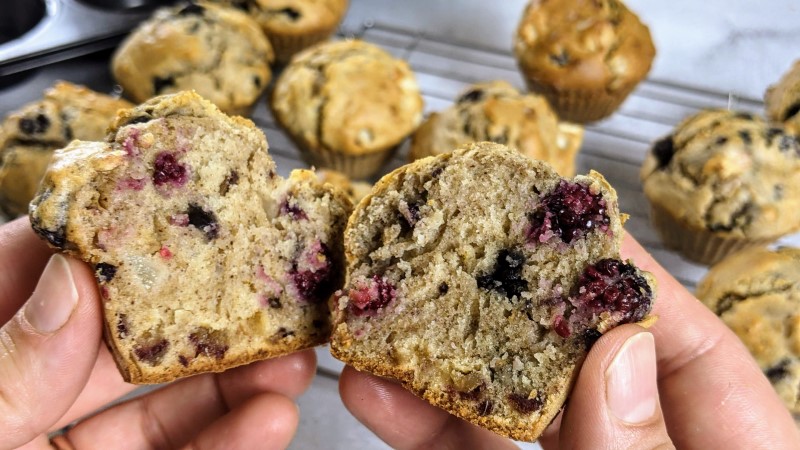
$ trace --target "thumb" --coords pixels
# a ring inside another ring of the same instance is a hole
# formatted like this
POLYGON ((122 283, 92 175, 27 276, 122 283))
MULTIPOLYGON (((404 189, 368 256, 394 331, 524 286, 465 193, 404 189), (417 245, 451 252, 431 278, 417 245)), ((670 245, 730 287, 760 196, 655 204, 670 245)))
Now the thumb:
POLYGON ((84 387, 96 360, 101 334, 100 309, 92 274, 88 267, 79 261, 56 254, 50 258, 31 297, 9 322, 0 329, 0 428, 5 432, 0 448, 15 448, 48 431, 70 407, 84 387))
POLYGON ((594 345, 582 367, 562 421, 559 434, 560 448, 589 449, 648 449, 675 448, 668 435, 658 396, 656 355, 653 335, 636 325, 625 325, 608 332, 594 345))

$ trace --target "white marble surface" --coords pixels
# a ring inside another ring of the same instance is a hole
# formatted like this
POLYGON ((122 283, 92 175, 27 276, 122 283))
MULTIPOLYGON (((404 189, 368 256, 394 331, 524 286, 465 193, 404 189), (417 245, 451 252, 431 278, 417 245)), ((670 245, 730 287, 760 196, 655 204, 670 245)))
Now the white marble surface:
MULTIPOLYGON (((578 164, 581 172, 592 168, 603 172, 619 192, 621 208, 633 216, 626 226, 676 277, 691 289, 707 269, 688 262, 661 246, 647 219, 646 205, 638 179, 638 167, 651 141, 667 133, 682 118, 702 107, 729 105, 758 113, 762 93, 800 54, 800 0, 628 0, 628 4, 650 25, 659 54, 649 77, 613 117, 588 128, 578 164)), ((348 33, 362 33, 365 22, 376 25, 364 33, 365 38, 410 61, 422 86, 428 111, 444 108, 466 83, 498 77, 522 86, 510 51, 511 37, 526 0, 405 0, 353 0, 343 28, 348 33)), ((387 446, 351 417, 339 400, 335 376, 341 366, 324 349, 319 349, 320 366, 327 375, 318 376, 309 392, 300 398, 301 424, 291 449, 381 449, 387 446)), ((12 89, 0 89, 0 115, 34 98, 57 77, 83 83, 95 89, 109 91, 111 84, 106 61, 97 58, 44 70, 12 89)), ((281 174, 302 165, 292 144, 275 125, 262 100, 253 118, 266 133, 281 174)), ((404 149, 391 164, 392 168, 404 162, 404 149)), ((783 241, 797 244, 797 235, 783 241)), ((528 449, 539 447, 526 443, 528 449)))

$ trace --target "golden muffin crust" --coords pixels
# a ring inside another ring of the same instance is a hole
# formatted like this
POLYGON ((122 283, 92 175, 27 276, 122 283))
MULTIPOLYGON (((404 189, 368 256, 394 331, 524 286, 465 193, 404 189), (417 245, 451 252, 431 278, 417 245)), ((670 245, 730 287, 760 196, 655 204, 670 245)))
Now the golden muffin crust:
POLYGON ((769 87, 765 95, 765 106, 767 117, 772 121, 783 124, 788 131, 796 135, 800 134, 800 59, 793 64, 793 65, 782 77, 776 84, 769 87))

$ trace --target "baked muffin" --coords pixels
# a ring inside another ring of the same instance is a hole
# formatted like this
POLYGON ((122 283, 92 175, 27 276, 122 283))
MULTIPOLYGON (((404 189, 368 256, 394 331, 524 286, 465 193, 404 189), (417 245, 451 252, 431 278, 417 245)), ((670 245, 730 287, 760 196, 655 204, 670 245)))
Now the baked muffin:
POLYGON ((250 121, 237 117, 230 118, 192 91, 153 99, 118 116, 105 142, 74 141, 67 148, 57 151, 30 210, 33 229, 54 247, 93 264, 103 300, 106 341, 126 382, 158 383, 206 371, 215 371, 325 343, 330 335, 328 296, 342 284, 342 233, 351 208, 349 200, 331 186, 320 183, 311 171, 294 171, 288 179, 278 177, 262 132, 250 121))
POLYGON ((547 163, 531 160, 500 145, 483 142, 405 166, 384 177, 354 211, 344 235, 348 277, 344 289, 334 297, 334 320, 331 353, 357 369, 395 378, 417 395, 457 416, 511 438, 532 442, 561 410, 581 361, 600 335, 618 324, 643 320, 651 309, 655 291, 650 275, 620 260, 619 248, 623 231, 615 191, 595 172, 569 180, 561 178, 547 163))
POLYGON ((514 49, 517 62, 530 90, 544 95, 562 119, 578 123, 594 122, 611 115, 649 72, 655 51, 648 28, 619 0, 533 0, 527 6, 516 31, 514 49))
POLYGON ((358 204, 362 198, 369 194, 372 188, 371 184, 364 182, 354 181, 350 179, 345 175, 339 172, 327 169, 321 169, 315 172, 319 180, 324 183, 328 183, 336 187, 341 191, 346 194, 351 201, 353 205, 358 204))
POLYGON ((651 205, 652 219, 666 246, 676 249, 689 259, 706 264, 714 263, 729 253, 746 246, 763 245, 800 228, 800 185, 796 181, 800 175, 800 144, 781 128, 770 127, 759 117, 728 110, 706 110, 686 119, 678 125, 674 133, 656 142, 647 156, 641 172, 645 194, 651 205))
POLYGON ((453 106, 441 112, 430 114, 413 135, 409 158, 413 161, 420 158, 445 153, 471 142, 490 141, 506 145, 531 158, 547 161, 563 176, 572 176, 575 172, 575 159, 583 138, 583 127, 560 121, 544 98, 534 94, 522 94, 505 81, 493 81, 473 85, 461 93, 453 106))
POLYGON ((795 414, 800 414, 800 248, 780 248, 774 251, 763 248, 751 248, 735 253, 714 266, 698 286, 697 297, 720 317, 743 341, 790 411, 795 414))
POLYGON ((298 146, 305 161, 319 168, 332 168, 356 179, 364 179, 375 174, 403 141, 417 126, 422 118, 423 102, 415 77, 406 62, 395 58, 377 46, 357 40, 321 43, 298 54, 285 69, 275 83, 271 104, 276 119, 298 146))
POLYGON ((27 214, 28 206, 36 191, 54 150, 64 146, 73 139, 100 140, 105 137, 108 126, 118 110, 131 107, 128 102, 95 92, 87 88, 62 81, 45 91, 42 99, 27 105, 6 117, 0 128, 0 209, 10 217, 27 214))
POLYGON ((293 55, 304 49, 329 38, 336 30, 343 18, 348 7, 348 0, 214 0, 219 3, 224 3, 238 7, 248 12, 258 23, 268 38, 275 52, 277 62, 281 64, 287 63, 293 55))
POLYGON ((772 121, 783 124, 788 131, 796 135, 800 134, 800 60, 797 60, 786 74, 774 85, 769 87, 765 95, 765 106, 767 117, 772 121))
POLYGON ((255 21, 242 12, 233 8, 202 2, 194 2, 157 10, 152 17, 132 32, 116 51, 112 60, 112 75, 124 89, 124 94, 138 104, 154 96, 192 89, 215 104, 227 114, 249 115, 253 105, 271 80, 270 64, 274 58, 271 46, 255 21))

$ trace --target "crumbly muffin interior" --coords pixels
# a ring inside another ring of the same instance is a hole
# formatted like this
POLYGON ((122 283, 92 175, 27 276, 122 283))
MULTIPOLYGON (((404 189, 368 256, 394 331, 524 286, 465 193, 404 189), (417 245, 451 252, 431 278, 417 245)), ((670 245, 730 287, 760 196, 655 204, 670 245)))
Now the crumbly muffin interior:
POLYGON ((310 171, 295 171, 288 180, 279 179, 262 134, 250 122, 220 119, 221 113, 192 115, 192 111, 178 109, 158 117, 140 116, 117 128, 109 144, 76 143, 60 155, 63 162, 51 170, 33 215, 33 226, 53 244, 73 252, 94 264, 104 302, 109 342, 126 377, 137 382, 153 382, 207 370, 217 370, 325 342, 329 333, 327 298, 341 283, 341 237, 350 204, 322 185, 310 171))
POLYGON ((560 408, 576 367, 592 343, 613 323, 641 320, 648 308, 652 292, 644 275, 618 259, 621 227, 614 194, 598 175, 565 181, 548 166, 510 153, 506 157, 493 152, 458 152, 421 161, 387 176, 355 212, 347 231, 348 281, 338 301, 332 350, 334 355, 363 369, 397 377, 420 395, 462 417, 520 439, 531 439, 533 430, 542 430, 560 408), (587 291, 596 292, 595 280, 634 297, 647 305, 633 312, 612 304, 593 309, 581 300, 587 291), (577 212, 575 217, 567 217, 566 209, 577 212), (603 275, 589 273, 595 266, 603 275))

